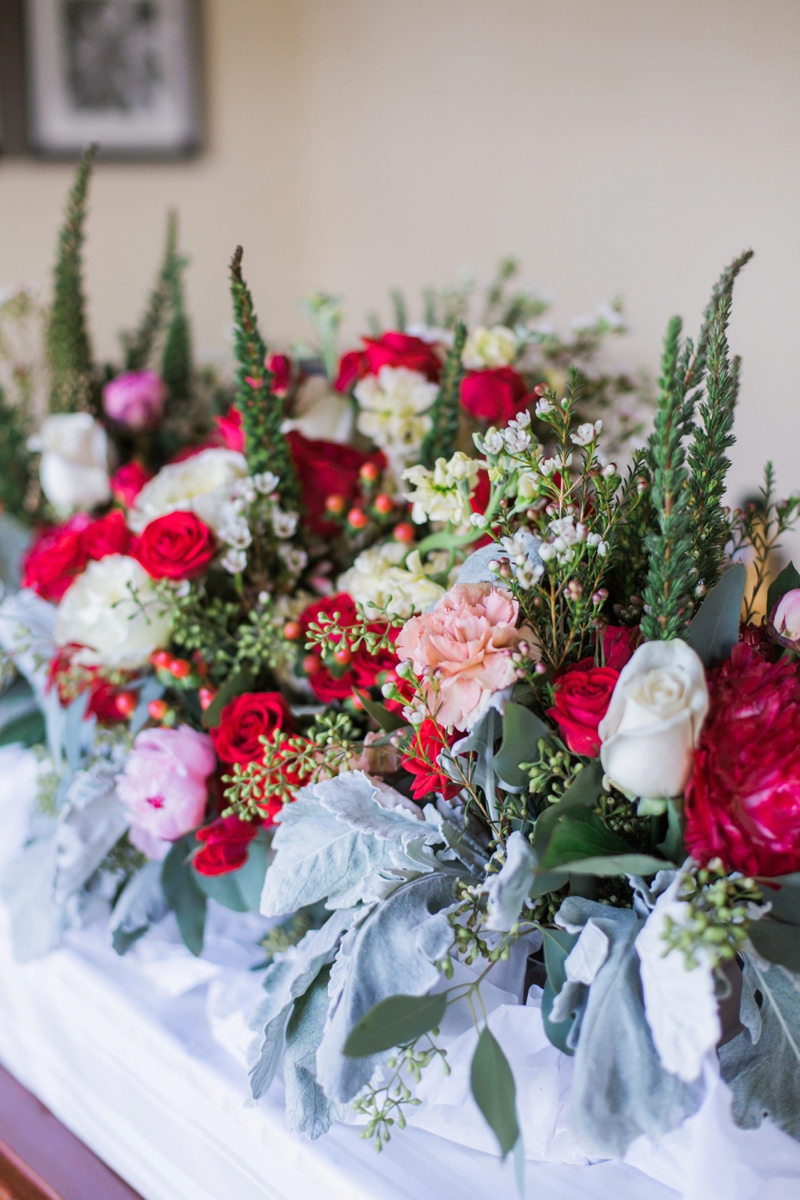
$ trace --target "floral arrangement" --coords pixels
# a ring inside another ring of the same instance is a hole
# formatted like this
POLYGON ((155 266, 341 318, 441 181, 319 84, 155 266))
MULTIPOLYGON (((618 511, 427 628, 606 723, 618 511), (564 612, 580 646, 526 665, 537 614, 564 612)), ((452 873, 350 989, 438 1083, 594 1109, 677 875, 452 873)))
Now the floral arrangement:
POLYGON ((351 1109, 379 1150, 448 1079, 454 1030, 471 1039, 468 1088, 504 1154, 525 1155, 521 1131, 534 1098, 519 1090, 485 998, 492 987, 518 1001, 520 1038, 539 1036, 571 1067, 570 1133, 587 1156, 621 1156, 641 1134, 657 1140, 701 1107, 712 1063, 733 1091, 735 1120, 746 1129, 768 1119, 800 1138, 797 1056, 800 1036, 799 575, 791 564, 771 579, 781 536, 800 515, 800 497, 776 502, 770 466, 759 501, 732 512, 723 503, 740 369, 726 341, 734 281, 751 255, 743 254, 720 276, 695 343, 674 318, 667 331, 652 434, 637 447, 636 381, 600 371, 597 351, 621 322, 615 306, 562 340, 543 323, 540 299, 508 288, 514 265, 503 263, 480 323, 469 328, 467 285, 427 294, 424 323, 409 325, 404 298, 395 295, 395 329, 374 328, 359 348, 338 356, 339 300, 317 295, 305 304, 319 344, 270 355, 261 336, 238 249, 230 267, 235 329, 235 386, 199 381, 191 364, 174 231, 149 309, 120 372, 93 367, 85 334, 79 256, 90 161, 84 162, 68 207, 48 325, 50 409, 37 434, 20 508, 41 523, 22 563, 22 586, 0 608, 0 638, 9 658, 4 740, 40 741, 40 794, 27 845, 1 881, 21 959, 48 952, 70 925, 103 916, 121 954, 171 909, 189 949, 201 953, 207 900, 271 918, 250 1082, 258 1098, 282 1067, 289 1126, 316 1138, 351 1109))

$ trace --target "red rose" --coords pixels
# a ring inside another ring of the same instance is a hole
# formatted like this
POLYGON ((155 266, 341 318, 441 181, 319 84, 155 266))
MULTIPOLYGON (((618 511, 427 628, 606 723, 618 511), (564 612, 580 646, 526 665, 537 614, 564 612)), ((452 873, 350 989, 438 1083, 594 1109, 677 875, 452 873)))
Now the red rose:
POLYGON ((402 760, 402 766, 415 777, 411 786, 412 795, 417 800, 422 800, 432 792, 440 793, 446 799, 451 799, 457 795, 460 790, 459 786, 439 768, 438 760, 442 750, 449 747, 454 739, 449 739, 443 729, 433 719, 425 719, 417 729, 411 742, 407 753, 402 760))
POLYGON ((619 672, 608 666, 596 667, 593 659, 585 659, 565 669, 554 683, 554 707, 550 708, 547 714, 557 725, 569 749, 576 754, 594 757, 599 756, 600 746, 598 726, 607 711, 614 688, 619 677, 619 672))
POLYGON ((334 537, 339 531, 339 526, 328 519, 325 501, 330 494, 343 496, 346 505, 350 505, 359 494, 360 470, 368 462, 373 463, 382 473, 387 463, 382 453, 367 455, 349 446, 325 441, 307 439, 295 429, 286 435, 300 482, 307 523, 312 531, 326 537, 334 537))
POLYGON ((214 418, 216 428, 214 437, 215 441, 226 448, 244 454, 245 444, 245 438, 241 413, 235 406, 231 406, 224 416, 218 416, 214 418))
MULTIPOLYGON (((379 681, 379 677, 389 672, 395 671, 399 661, 398 657, 394 651, 387 647, 371 654, 363 643, 353 655, 352 664, 352 670, 356 687, 363 689, 367 689, 376 685, 379 681)), ((370 632, 385 634, 386 628, 385 623, 376 622, 368 626, 370 632)), ((399 629, 392 631, 392 637, 399 633, 399 629)))
POLYGON ((294 732, 295 726, 288 704, 280 692, 263 692, 259 693, 245 693, 235 698, 222 708, 219 725, 209 730, 219 758, 227 763, 247 763, 260 760, 264 752, 264 747, 259 740, 261 736, 269 736, 278 729, 294 732))
POLYGON ((112 554, 129 555, 133 540, 132 535, 127 526, 123 512, 117 509, 110 512, 87 526, 83 534, 83 544, 88 559, 97 560, 112 554))
POLYGON ((46 528, 40 532, 22 563, 22 585, 38 593, 45 600, 59 602, 76 577, 86 567, 87 555, 83 539, 83 532, 90 523, 89 517, 84 514, 78 514, 62 525, 46 528))
POLYGON ((619 673, 631 658, 641 639, 639 626, 627 627, 606 626, 603 633, 603 656, 606 665, 619 673))
POLYGON ((112 494, 116 501, 126 507, 130 507, 143 487, 154 476, 139 462, 135 460, 119 468, 112 477, 110 483, 112 494))
POLYGON ((286 394, 290 386, 292 366, 291 360, 288 356, 280 354, 273 354, 268 357, 266 365, 267 369, 273 375, 271 387, 272 394, 280 397, 286 394))
POLYGON ((333 385, 336 390, 342 393, 348 393, 354 384, 367 372, 365 355, 359 351, 351 351, 343 355, 340 361, 337 376, 333 385))
POLYGON ((778 876, 800 870, 800 682, 795 664, 784 660, 772 664, 750 646, 739 642, 729 659, 709 674, 710 707, 694 759, 693 773, 685 793, 685 842, 688 851, 701 865, 718 856, 728 870, 735 869, 746 875, 778 876))
POLYGON ((191 511, 174 511, 154 520, 147 525, 139 538, 134 551, 135 556, 152 578, 187 579, 195 578, 206 570, 216 552, 216 543, 212 530, 191 511))
POLYGON ((196 838, 205 844, 193 859, 193 864, 198 873, 205 876, 215 876, 237 870, 244 865, 247 860, 250 845, 258 833, 262 822, 254 821, 243 821, 236 815, 220 817, 208 825, 197 830, 196 838))
MULTIPOLYGON (((394 669, 398 661, 397 657, 391 650, 383 650, 371 655, 362 643, 346 664, 330 669, 323 661, 323 652, 317 651, 317 668, 308 674, 309 682, 316 696, 325 703, 350 697, 354 688, 366 689, 374 686, 380 674, 394 669)), ((346 627, 353 624, 358 620, 355 602, 346 592, 311 603, 298 618, 305 642, 311 623, 320 625, 320 616, 332 617, 339 613, 339 626, 346 627)), ((384 633, 385 627, 384 623, 376 623, 369 626, 371 631, 384 633)))
POLYGON ((461 400, 464 407, 472 416, 503 427, 522 410, 526 408, 532 397, 528 391, 523 377, 511 367, 501 367, 466 373, 461 388, 461 400))
POLYGON ((377 338, 362 338, 366 347, 364 351, 352 351, 345 354, 340 361, 337 377, 334 383, 335 389, 344 393, 349 392, 356 382, 368 374, 378 374, 382 366, 401 367, 418 372, 433 382, 438 382, 442 367, 441 361, 430 344, 419 338, 398 332, 390 331, 377 338))

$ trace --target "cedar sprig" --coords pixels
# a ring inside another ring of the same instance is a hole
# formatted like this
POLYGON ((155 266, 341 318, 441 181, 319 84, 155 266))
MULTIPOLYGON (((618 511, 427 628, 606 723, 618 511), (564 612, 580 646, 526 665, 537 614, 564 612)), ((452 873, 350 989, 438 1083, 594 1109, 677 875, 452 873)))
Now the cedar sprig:
POLYGON ((46 344, 50 381, 50 411, 54 413, 83 411, 91 408, 94 398, 92 357, 86 317, 86 303, 83 288, 83 268, 82 253, 89 181, 98 146, 92 143, 84 152, 68 197, 65 219, 60 232, 54 275, 54 296, 46 333, 46 344))
POLYGON ((234 318, 235 355, 237 363, 235 404, 242 415, 248 464, 252 475, 269 470, 279 477, 278 491, 284 508, 296 511, 300 505, 300 487, 287 440, 281 431, 284 415, 282 401, 271 393, 272 374, 266 367, 267 348, 260 334, 250 292, 243 278, 241 266, 243 251, 240 245, 235 252, 230 265, 234 318))
POLYGON ((688 476, 682 442, 693 420, 693 397, 686 394, 687 358, 690 348, 681 344, 681 319, 675 316, 669 323, 662 360, 662 372, 659 381, 659 399, 654 430, 648 442, 648 459, 652 479, 651 498, 657 525, 646 537, 649 565, 644 597, 644 615, 640 625, 647 640, 685 638, 692 611, 697 575, 692 556, 692 528, 688 502, 688 476))
POLYGON ((447 355, 439 391, 430 409, 431 427, 423 441, 419 458, 425 467, 431 470, 438 458, 450 459, 455 451, 459 425, 460 393, 464 373, 462 355, 467 336, 467 327, 461 320, 455 327, 453 345, 447 355))
MULTIPOLYGON (((738 392, 740 359, 730 360, 726 333, 730 318, 734 279, 753 253, 748 251, 733 262, 723 273, 714 289, 698 342, 699 372, 705 376, 705 398, 699 405, 699 418, 688 453, 689 475, 689 504, 693 525, 693 555, 701 586, 709 589, 717 582, 726 561, 726 546, 731 536, 730 515, 723 505, 726 476, 731 463, 724 452, 736 441, 733 432, 734 413, 738 392)), ((692 378, 698 379, 698 367, 692 378)))
POLYGON ((156 343, 162 334, 166 321, 173 288, 172 278, 177 256, 177 214, 172 210, 168 215, 166 240, 164 254, 156 283, 150 294, 141 322, 135 332, 122 334, 126 371, 138 371, 147 367, 153 354, 156 343))
POLYGON ((192 376, 192 350, 190 324, 186 311, 183 282, 183 274, 188 260, 177 253, 177 218, 174 212, 171 216, 175 230, 171 252, 165 257, 164 274, 168 289, 170 317, 162 354, 161 375, 169 390, 170 406, 190 399, 192 376))

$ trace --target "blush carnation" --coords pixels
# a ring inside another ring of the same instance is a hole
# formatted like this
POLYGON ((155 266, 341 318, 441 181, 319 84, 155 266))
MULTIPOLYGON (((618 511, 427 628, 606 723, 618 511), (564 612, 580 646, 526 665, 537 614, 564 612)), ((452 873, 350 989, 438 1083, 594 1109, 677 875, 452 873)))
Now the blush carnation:
POLYGON ((685 841, 688 850, 701 864, 719 856, 727 870, 736 869, 747 875, 777 876, 800 870, 800 685, 796 665, 785 661, 772 664, 751 647, 739 642, 726 662, 712 672, 709 680, 711 704, 696 753, 693 773, 686 790, 685 809, 686 822, 685 841))
POLYGON ((518 629, 519 603, 508 593, 487 583, 455 585, 438 601, 431 611, 411 619, 401 630, 396 643, 400 659, 409 659, 421 681, 422 691, 430 710, 439 724, 461 730, 471 730, 489 708, 493 694, 513 684, 518 677, 514 655, 527 643, 527 653, 537 659, 535 636, 529 628, 518 629))
POLYGON ((211 739, 186 725, 180 725, 173 729, 163 728, 147 729, 138 735, 117 783, 117 794, 131 815, 130 841, 152 859, 161 859, 166 855, 170 844, 200 825, 204 817, 207 795, 206 781, 215 768, 216 762, 211 739))

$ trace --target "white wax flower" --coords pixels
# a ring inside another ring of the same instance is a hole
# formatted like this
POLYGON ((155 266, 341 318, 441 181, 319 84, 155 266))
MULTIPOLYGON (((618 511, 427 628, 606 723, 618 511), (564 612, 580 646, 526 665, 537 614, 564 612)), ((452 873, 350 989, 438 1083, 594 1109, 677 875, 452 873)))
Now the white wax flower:
POLYGON ((88 413, 58 414, 46 417, 37 437, 32 441, 32 448, 41 449, 40 478, 43 492, 55 509, 65 515, 78 510, 87 511, 108 501, 111 495, 108 473, 108 441, 104 427, 88 413))
POLYGON ((128 522, 133 532, 140 533, 153 520, 174 511, 192 511, 216 533, 229 511, 228 506, 234 497, 236 484, 247 477, 247 462, 242 454, 226 449, 210 448, 178 463, 167 464, 138 494, 128 516, 128 522))
POLYGON ((490 329, 482 326, 476 327, 467 338, 462 355, 462 364, 469 370, 504 367, 513 363, 517 355, 519 343, 514 331, 502 325, 496 325, 490 329))
POLYGON ((150 576, 135 559, 121 555, 109 555, 98 561, 91 561, 85 570, 67 590, 58 607, 55 631, 56 642, 60 645, 75 643, 85 647, 78 660, 86 664, 132 669, 144 666, 154 651, 168 644, 174 617, 172 607, 156 593, 150 576))
POLYGON ((694 752, 708 708, 708 693, 703 665, 697 654, 682 640, 648 642, 640 646, 620 674, 607 712, 599 726, 602 765, 611 782, 627 794, 646 798, 675 797, 682 793, 691 771, 694 752))

